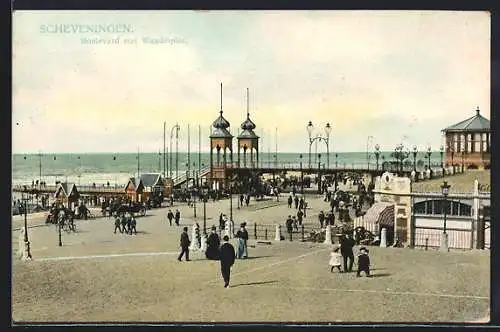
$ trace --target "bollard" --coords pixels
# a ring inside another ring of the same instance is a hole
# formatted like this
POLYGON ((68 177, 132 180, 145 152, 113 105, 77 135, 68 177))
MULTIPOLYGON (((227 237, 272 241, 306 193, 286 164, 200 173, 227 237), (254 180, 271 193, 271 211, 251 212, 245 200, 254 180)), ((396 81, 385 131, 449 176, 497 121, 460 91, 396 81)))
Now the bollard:
POLYGON ((331 232, 331 226, 328 224, 326 227, 325 239, 324 244, 327 244, 332 245, 331 232))
POLYGON ((442 233, 441 236, 440 251, 447 252, 449 251, 448 236, 448 234, 446 233, 442 233))
POLYGON ((265 240, 269 239, 268 238, 268 231, 266 227, 265 232, 265 240))
POLYGON ((280 225, 276 225, 275 234, 275 239, 273 240, 277 241, 281 241, 281 227, 280 225))
POLYGON ((305 240, 304 233, 304 225, 301 225, 301 232, 302 242, 306 241, 305 240))
POLYGON ((425 238, 425 251, 429 250, 428 249, 428 238, 425 238))
POLYGON ((387 232, 386 228, 382 228, 381 233, 380 243, 380 247, 387 247, 387 232))
POLYGON ((255 223, 254 226, 254 237, 256 241, 257 239, 257 223, 255 223))

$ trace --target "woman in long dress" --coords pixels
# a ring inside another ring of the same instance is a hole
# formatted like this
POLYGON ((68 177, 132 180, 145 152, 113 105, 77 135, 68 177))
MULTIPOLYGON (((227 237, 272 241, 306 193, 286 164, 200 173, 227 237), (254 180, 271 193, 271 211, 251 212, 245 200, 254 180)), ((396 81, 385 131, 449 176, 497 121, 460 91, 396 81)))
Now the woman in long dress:
POLYGON ((243 232, 244 228, 242 224, 240 231, 239 229, 236 234, 237 242, 236 257, 239 259, 243 258, 244 254, 244 245, 243 232))

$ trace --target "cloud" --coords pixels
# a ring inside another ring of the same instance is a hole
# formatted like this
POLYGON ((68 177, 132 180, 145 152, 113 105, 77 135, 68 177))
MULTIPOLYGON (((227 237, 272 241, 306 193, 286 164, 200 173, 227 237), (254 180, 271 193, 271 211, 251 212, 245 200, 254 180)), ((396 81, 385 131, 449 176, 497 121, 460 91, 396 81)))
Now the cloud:
POLYGON ((167 13, 53 13, 15 13, 13 24, 13 126, 18 121, 21 125, 13 127, 13 151, 51 150, 56 151, 135 151, 137 145, 155 151, 162 143, 163 120, 170 127, 177 122, 182 125, 181 138, 185 149, 186 124, 202 126, 204 134, 202 147, 208 147, 208 128, 220 109, 220 82, 224 82, 223 101, 224 116, 231 122, 233 135, 246 115, 245 89, 250 87, 250 113, 264 142, 274 142, 274 130, 278 125, 280 149, 284 151, 304 151, 307 147, 306 124, 311 120, 320 127, 329 121, 334 128, 335 144, 339 151, 365 150, 366 135, 373 135, 390 147, 405 134, 420 144, 429 139, 433 145, 440 145, 440 129, 470 116, 475 106, 480 106, 483 115, 490 117, 489 15, 481 12, 288 12, 255 12, 167 13), (138 37, 138 45, 84 45, 78 35, 39 34, 40 24, 79 23, 131 23, 135 33, 121 35, 120 39, 138 37), (145 37, 180 37, 180 43, 151 45, 140 42, 145 37))

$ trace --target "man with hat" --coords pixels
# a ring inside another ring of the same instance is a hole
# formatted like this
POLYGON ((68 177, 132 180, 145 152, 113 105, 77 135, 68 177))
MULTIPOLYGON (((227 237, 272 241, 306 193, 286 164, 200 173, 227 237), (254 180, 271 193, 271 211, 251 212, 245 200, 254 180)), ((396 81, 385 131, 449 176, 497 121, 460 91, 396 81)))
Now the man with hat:
POLYGON ((243 257, 245 260, 248 256, 248 251, 247 242, 249 237, 248 232, 246 228, 247 223, 245 222, 243 223, 242 224, 242 231, 243 249, 243 257))
POLYGON ((188 227, 183 227, 183 231, 180 238, 180 242, 181 252, 179 256, 178 257, 178 261, 182 261, 182 257, 185 253, 186 261, 189 261, 189 246, 191 243, 190 239, 189 241, 188 231, 188 227))
POLYGON ((224 242, 220 249, 221 272, 224 282, 224 288, 229 288, 230 276, 230 270, 235 261, 235 250, 233 246, 229 242, 229 238, 226 234, 223 238, 224 242))
POLYGON ((205 253, 206 254, 206 258, 212 260, 218 260, 219 258, 219 252, 220 240, 218 235, 216 232, 216 227, 215 225, 211 227, 211 232, 207 240, 207 249, 205 253))

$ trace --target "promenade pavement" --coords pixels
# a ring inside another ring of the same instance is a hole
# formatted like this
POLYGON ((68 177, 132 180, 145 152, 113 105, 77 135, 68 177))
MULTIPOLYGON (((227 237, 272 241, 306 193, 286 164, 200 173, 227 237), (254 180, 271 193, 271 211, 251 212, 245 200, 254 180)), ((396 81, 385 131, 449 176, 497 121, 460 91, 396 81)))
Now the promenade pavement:
MULTIPOLYGON (((258 244, 253 240, 249 241, 249 259, 236 261, 232 274, 232 289, 222 289, 219 263, 205 260, 203 253, 191 252, 192 262, 177 262, 177 257, 181 227, 169 226, 166 220, 167 208, 148 210, 148 215, 137 219, 138 235, 113 234, 114 220, 105 218, 77 222, 77 233, 63 233, 63 246, 58 248, 58 234, 54 225, 28 228, 34 261, 24 263, 15 257, 12 268, 12 288, 13 320, 18 321, 84 322, 93 321, 117 322, 124 321, 155 322, 175 321, 206 322, 253 322, 257 321, 286 322, 309 321, 332 322, 465 322, 483 318, 489 309, 489 252, 442 252, 389 248, 370 248, 373 278, 356 278, 354 274, 331 273, 328 264, 330 247, 322 244, 283 241, 265 245, 258 244)), ((284 198, 278 203, 274 201, 252 202, 250 206, 232 211, 236 223, 243 222, 282 223, 290 211, 284 198)), ((221 212, 229 214, 229 200, 207 203, 207 226, 218 223, 218 217, 221 212)), ((328 205, 319 197, 311 197, 306 222, 318 225, 317 213, 328 205)), ((193 208, 183 205, 173 206, 181 211, 181 226, 193 224, 193 208)), ((197 204, 197 220, 202 226, 203 204, 197 204)), ((13 246, 15 251, 19 232, 13 232, 13 246)), ((37 223, 37 217, 33 216, 31 223, 37 223)))

